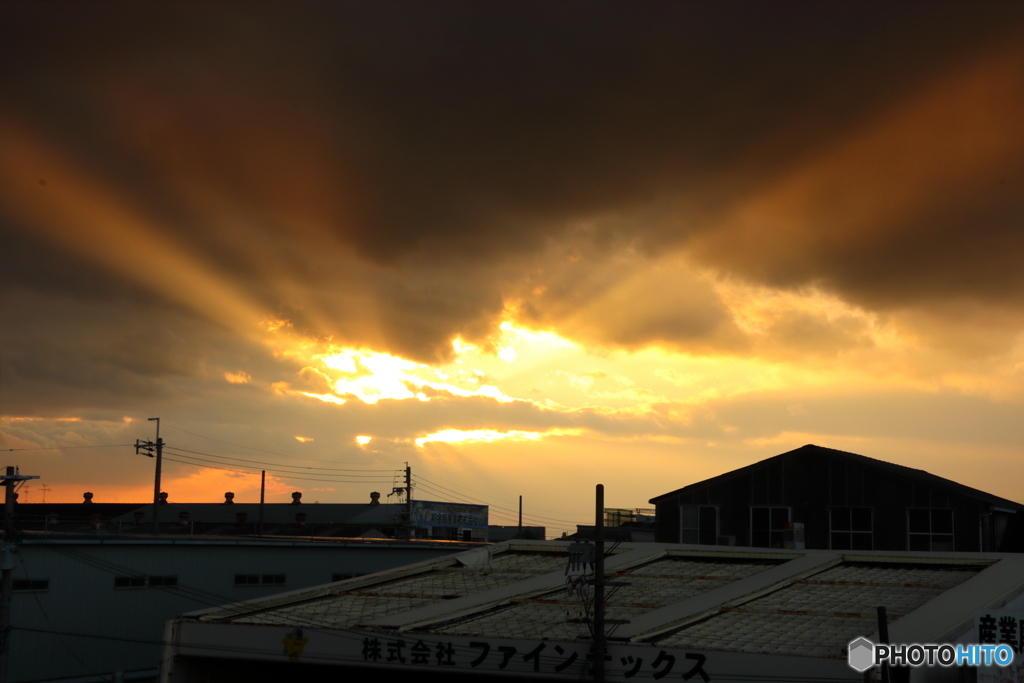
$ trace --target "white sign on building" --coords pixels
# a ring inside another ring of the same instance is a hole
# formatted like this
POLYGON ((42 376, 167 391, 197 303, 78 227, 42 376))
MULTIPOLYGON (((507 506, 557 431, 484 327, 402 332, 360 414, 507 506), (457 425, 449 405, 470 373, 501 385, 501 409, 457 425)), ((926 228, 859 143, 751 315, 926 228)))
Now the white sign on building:
POLYGON ((1014 650, 1014 659, 1012 664, 1006 667, 984 666, 978 668, 978 683, 1024 683, 1024 612, 1001 610, 975 610, 975 628, 976 642, 980 644, 1007 644, 1014 650))

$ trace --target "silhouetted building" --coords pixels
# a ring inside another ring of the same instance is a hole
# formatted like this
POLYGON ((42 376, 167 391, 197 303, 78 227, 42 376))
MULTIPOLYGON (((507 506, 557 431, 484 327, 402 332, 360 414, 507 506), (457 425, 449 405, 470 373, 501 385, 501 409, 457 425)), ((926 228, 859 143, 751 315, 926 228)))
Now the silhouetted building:
POLYGON ((650 499, 657 509, 657 541, 739 546, 869 550, 961 551, 1024 552, 1024 505, 918 470, 851 453, 812 445, 806 446, 650 499))

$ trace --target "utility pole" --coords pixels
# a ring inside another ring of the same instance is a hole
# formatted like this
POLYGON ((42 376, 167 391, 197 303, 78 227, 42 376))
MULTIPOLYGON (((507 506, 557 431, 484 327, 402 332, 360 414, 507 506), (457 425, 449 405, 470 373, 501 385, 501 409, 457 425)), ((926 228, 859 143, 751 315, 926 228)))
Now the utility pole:
POLYGON ((520 539, 522 535, 523 517, 523 506, 522 508, 523 500, 522 495, 519 495, 518 525, 516 539, 520 539))
POLYGON ((11 600, 13 589, 14 556, 16 539, 16 529, 14 515, 15 491, 15 482, 39 478, 38 476, 20 475, 13 466, 7 466, 6 473, 2 477, 5 490, 4 515, 4 542, 0 568, 2 572, 0 580, 0 683, 7 683, 8 677, 9 645, 11 625, 11 600))
POLYGON ((405 473, 406 495, 407 517, 409 525, 408 528, 408 535, 410 539, 414 538, 412 495, 411 467, 406 463, 405 473))
POLYGON ((265 492, 265 480, 266 470, 261 470, 261 480, 260 503, 259 514, 258 535, 263 537, 264 523, 264 514, 265 492))
POLYGON ((605 570, 604 533, 604 485, 599 483, 596 487, 595 537, 594 615, 593 639, 594 659, 594 683, 605 683, 605 661, 604 657, 606 648, 605 637, 605 570))
MULTIPOLYGON (((876 608, 877 615, 879 638, 881 644, 889 645, 889 639, 886 609, 883 605, 876 608)), ((881 677, 882 683, 890 683, 891 679, 891 675, 888 662, 882 662, 881 677)))
POLYGON ((162 463, 162 452, 164 443, 160 437, 160 417, 148 418, 148 421, 156 421, 156 442, 140 442, 137 438, 135 446, 137 455, 141 451, 149 457, 154 457, 154 452, 156 457, 155 468, 155 477, 153 507, 153 528, 154 534, 159 534, 159 518, 160 490, 162 463))

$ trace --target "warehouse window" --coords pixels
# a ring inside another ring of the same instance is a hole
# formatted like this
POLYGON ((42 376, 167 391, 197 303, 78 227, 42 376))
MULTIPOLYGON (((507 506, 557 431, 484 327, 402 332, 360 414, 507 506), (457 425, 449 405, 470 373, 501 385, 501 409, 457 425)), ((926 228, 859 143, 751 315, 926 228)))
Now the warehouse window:
POLYGON ((830 537, 830 548, 838 550, 873 550, 872 530, 873 531, 872 516, 873 512, 871 508, 834 507, 829 509, 830 537))
POLYGON ((685 543, 712 545, 718 544, 718 527, 717 510, 714 506, 706 505, 681 505, 680 542, 685 543))
POLYGON ((176 587, 178 584, 178 576, 148 576, 148 585, 151 587, 176 587))
POLYGON ((344 573, 333 573, 331 581, 334 582, 341 581, 365 575, 364 573, 346 572, 344 573))
POLYGON ((790 522, 790 507, 772 507, 764 506, 762 507, 751 507, 751 528, 750 545, 754 547, 767 547, 780 548, 784 547, 785 526, 790 522))
POLYGON ((912 508, 907 510, 908 526, 908 550, 937 551, 951 551, 955 550, 953 510, 949 509, 912 508))
POLYGON ((280 585, 286 584, 286 574, 235 574, 234 586, 280 585))
POLYGON ((146 585, 146 577, 142 576, 120 576, 114 578, 114 586, 116 589, 139 588, 144 588, 146 585))
POLYGON ((176 587, 178 579, 176 575, 167 575, 163 576, 123 576, 115 577, 114 586, 117 589, 139 588, 152 587, 176 587))
POLYGON ((49 579, 13 579, 13 591, 18 592, 44 592, 49 590, 49 579))

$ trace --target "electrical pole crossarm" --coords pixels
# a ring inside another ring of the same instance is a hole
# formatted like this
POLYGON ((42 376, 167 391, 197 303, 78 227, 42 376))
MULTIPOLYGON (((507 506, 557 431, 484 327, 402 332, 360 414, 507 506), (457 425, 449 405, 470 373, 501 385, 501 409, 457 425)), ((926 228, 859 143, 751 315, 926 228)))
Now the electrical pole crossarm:
POLYGON ((0 481, 19 481, 36 479, 40 479, 42 477, 35 475, 26 475, 14 474, 12 475, 0 475, 0 481))

